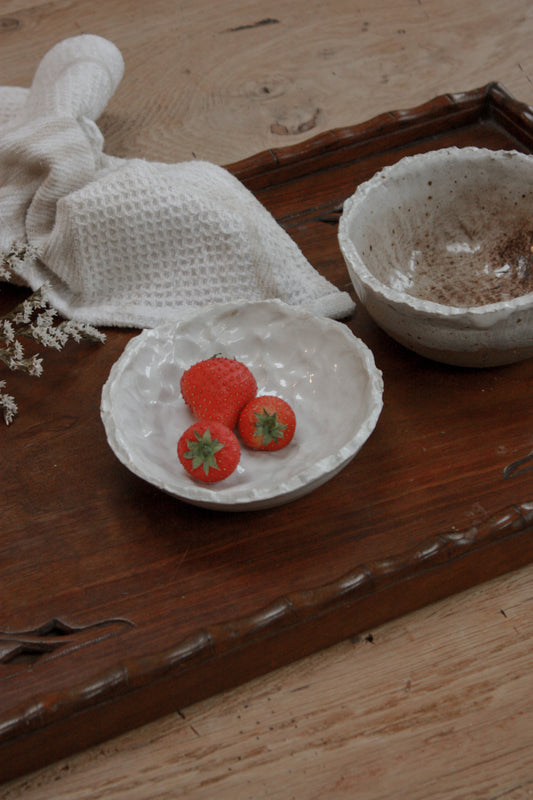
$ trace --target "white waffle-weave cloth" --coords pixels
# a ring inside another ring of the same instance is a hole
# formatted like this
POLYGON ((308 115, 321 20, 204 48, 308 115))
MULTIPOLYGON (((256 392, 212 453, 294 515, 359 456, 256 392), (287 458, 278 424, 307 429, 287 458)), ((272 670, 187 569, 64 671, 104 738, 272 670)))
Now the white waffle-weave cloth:
POLYGON ((0 87, 0 256, 22 245, 39 257, 23 259, 15 278, 35 290, 48 280, 50 287, 47 297, 63 316, 97 325, 153 327, 211 303, 276 298, 289 304, 305 307, 319 315, 340 319, 350 314, 354 306, 349 294, 338 289, 315 270, 291 238, 247 188, 224 168, 201 160, 168 164, 138 159, 122 159, 104 154, 104 138, 96 123, 123 77, 123 56, 114 44, 96 35, 85 34, 58 42, 41 60, 30 88, 0 87))

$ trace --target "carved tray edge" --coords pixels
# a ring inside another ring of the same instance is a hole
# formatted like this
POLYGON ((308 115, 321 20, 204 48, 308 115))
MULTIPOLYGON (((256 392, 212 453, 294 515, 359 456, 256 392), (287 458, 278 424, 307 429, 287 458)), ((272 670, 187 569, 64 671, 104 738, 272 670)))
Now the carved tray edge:
POLYGON ((533 534, 533 501, 507 507, 482 522, 463 530, 435 534, 413 549, 357 566, 334 581, 308 590, 299 590, 279 598, 253 615, 230 620, 198 630, 175 645, 159 653, 122 660, 87 682, 32 698, 12 709, 11 713, 0 720, 0 748, 39 730, 99 704, 148 686, 171 672, 177 672, 240 649, 253 642, 319 617, 338 608, 350 605, 398 583, 406 581, 486 547, 500 543, 511 537, 533 534))
POLYGON ((374 138, 427 126, 444 125, 449 128, 451 118, 458 117, 464 124, 482 118, 493 118, 510 129, 519 140, 524 136, 529 143, 533 135, 533 109, 528 105, 516 99, 498 81, 491 81, 484 86, 464 92, 443 94, 413 108, 386 112, 378 115, 368 121, 351 126, 330 129, 299 143, 279 148, 268 149, 252 156, 227 165, 227 169, 244 182, 286 167, 297 166, 301 170, 307 161, 367 142, 374 138))

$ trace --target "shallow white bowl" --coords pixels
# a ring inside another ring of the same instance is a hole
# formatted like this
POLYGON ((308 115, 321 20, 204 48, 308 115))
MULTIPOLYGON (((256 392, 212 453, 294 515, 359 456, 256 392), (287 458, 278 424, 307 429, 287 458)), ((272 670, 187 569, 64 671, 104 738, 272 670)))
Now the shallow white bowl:
POLYGON ((179 322, 144 331, 130 341, 113 367, 102 392, 101 413, 109 444, 121 462, 137 475, 161 489, 188 502, 215 509, 242 510, 262 508, 284 503, 306 494, 337 474, 355 455, 374 429, 381 411, 383 386, 381 372, 377 369, 371 352, 345 325, 272 300, 263 302, 222 304, 209 307, 179 322), (272 453, 252 451, 243 447, 240 464, 228 479, 208 486, 192 479, 178 462, 176 449, 179 436, 194 420, 179 391, 182 372, 194 362, 221 353, 243 360, 255 375, 260 393, 278 394, 293 406, 297 419, 296 433, 289 447, 272 453))
POLYGON ((470 147, 444 149, 403 159, 382 170, 365 183, 345 202, 338 232, 339 243, 356 293, 375 321, 397 341, 424 356, 450 364, 473 367, 494 366, 533 357, 533 157, 514 151, 495 151, 470 147))

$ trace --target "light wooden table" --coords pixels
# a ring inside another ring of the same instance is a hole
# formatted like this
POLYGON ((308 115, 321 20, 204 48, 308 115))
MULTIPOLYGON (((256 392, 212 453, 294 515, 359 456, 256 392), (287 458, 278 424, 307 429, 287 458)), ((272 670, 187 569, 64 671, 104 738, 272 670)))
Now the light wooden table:
MULTIPOLYGON (((219 697, 215 697, 0 788, 1 800, 81 799, 132 800, 212 800, 343 798, 362 800, 525 800, 533 796, 533 568, 527 568, 402 618, 219 697)), ((57 40, 83 32, 97 33, 116 42, 126 60, 125 78, 100 121, 109 154, 172 162, 198 157, 226 165, 267 148, 297 143, 326 129, 362 122, 384 111, 412 107, 443 93, 469 90, 497 79, 518 99, 533 105, 533 3, 522 0, 368 0, 290 1, 228 0, 0 0, 0 84, 28 86, 40 58, 57 40)), ((471 508, 474 520, 484 509, 471 508)))

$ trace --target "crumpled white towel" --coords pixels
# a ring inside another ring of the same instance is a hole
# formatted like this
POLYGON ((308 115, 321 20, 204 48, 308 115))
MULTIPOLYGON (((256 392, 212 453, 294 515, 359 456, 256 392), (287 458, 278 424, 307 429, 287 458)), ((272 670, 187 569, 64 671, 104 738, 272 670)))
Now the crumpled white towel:
POLYGON ((42 58, 30 89, 0 86, 0 256, 15 245, 28 245, 40 258, 26 259, 18 268, 18 278, 35 290, 46 280, 52 285, 47 299, 65 316, 96 325, 153 327, 209 303, 275 298, 310 309, 318 315, 342 318, 354 309, 349 293, 341 292, 313 268, 290 237, 244 185, 222 167, 202 161, 168 164, 107 156, 103 151, 103 137, 95 122, 120 83, 124 67, 122 56, 113 43, 94 35, 82 35, 61 41, 42 58))

